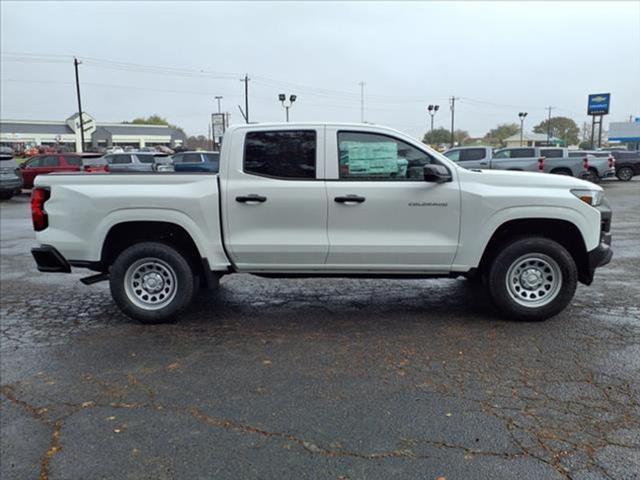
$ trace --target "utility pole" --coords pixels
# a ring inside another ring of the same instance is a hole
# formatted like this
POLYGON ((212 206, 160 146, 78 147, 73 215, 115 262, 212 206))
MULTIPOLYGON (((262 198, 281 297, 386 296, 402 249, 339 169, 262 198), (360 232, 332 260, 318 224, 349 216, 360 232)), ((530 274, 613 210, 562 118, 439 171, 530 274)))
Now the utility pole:
POLYGON ((78 107, 79 118, 81 134, 81 147, 80 151, 83 151, 85 143, 84 130, 83 115, 81 103, 80 87, 79 78, 78 66, 81 62, 76 58, 74 56, 74 67, 75 71, 76 87, 78 107))
POLYGON ((245 98, 245 109, 243 115, 245 119, 246 123, 249 123, 249 110, 248 89, 248 83, 250 79, 246 73, 244 79, 241 79, 242 83, 243 81, 245 85, 244 87, 245 93, 244 92, 245 98))
POLYGON ((364 88, 366 84, 364 81, 360 81, 359 84, 361 91, 361 123, 364 123, 364 88))
POLYGON ((450 148, 454 147, 455 140, 454 135, 454 126, 455 104, 455 100, 458 99, 454 96, 450 97, 451 119, 451 133, 450 148))
POLYGON ((223 96, 214 96, 215 100, 217 100, 218 113, 221 113, 221 99, 223 99, 223 96))
POLYGON ((553 107, 549 106, 550 107, 547 107, 548 112, 548 116, 547 135, 547 145, 550 146, 551 138, 551 112, 553 107))

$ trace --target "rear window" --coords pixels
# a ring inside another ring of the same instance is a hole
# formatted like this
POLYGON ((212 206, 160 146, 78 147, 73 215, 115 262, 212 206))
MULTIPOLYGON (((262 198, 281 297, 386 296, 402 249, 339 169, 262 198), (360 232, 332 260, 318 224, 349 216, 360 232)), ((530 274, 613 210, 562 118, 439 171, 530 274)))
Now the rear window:
POLYGON ((581 156, 586 155, 582 152, 569 152, 568 155, 570 158, 583 157, 581 156))
POLYGON ((188 154, 183 154, 181 159, 181 163, 200 163, 202 162, 202 158, 200 153, 186 153, 188 154))
POLYGON ((316 130, 292 130, 290 131, 250 132, 246 134, 243 169, 245 173, 284 179, 298 179, 303 180, 316 179, 316 130))
POLYGON ((459 161, 465 161, 480 160, 485 158, 485 150, 481 148, 475 148, 473 149, 465 149, 460 151, 460 156, 459 161))

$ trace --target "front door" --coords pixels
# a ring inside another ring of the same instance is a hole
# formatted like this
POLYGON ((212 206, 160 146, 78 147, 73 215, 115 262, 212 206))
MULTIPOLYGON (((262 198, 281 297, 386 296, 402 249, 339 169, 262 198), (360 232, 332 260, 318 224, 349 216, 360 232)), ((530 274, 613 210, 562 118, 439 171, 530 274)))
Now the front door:
POLYGON ((327 227, 327 197, 323 179, 324 167, 323 128, 298 128, 274 127, 256 131, 254 126, 251 131, 234 136, 231 143, 222 148, 230 150, 230 159, 226 182, 221 182, 226 208, 223 208, 223 223, 226 242, 231 259, 239 270, 292 272, 320 268, 325 262, 328 250, 327 227))
POLYGON ((416 146, 395 137, 372 132, 327 128, 326 137, 329 253, 326 266, 327 270, 362 272, 369 270, 407 272, 407 270, 438 273, 449 271, 458 245, 460 210, 460 193, 455 169, 451 169, 452 181, 440 184, 425 182, 423 171, 425 165, 441 162, 416 146), (330 172, 330 164, 336 167, 330 172))

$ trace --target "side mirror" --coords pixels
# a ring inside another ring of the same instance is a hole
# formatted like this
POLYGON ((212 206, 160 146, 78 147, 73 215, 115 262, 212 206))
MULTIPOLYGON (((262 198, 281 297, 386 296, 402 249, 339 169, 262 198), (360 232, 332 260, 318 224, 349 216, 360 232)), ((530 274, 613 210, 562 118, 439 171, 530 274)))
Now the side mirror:
POLYGON ((444 183, 452 181, 452 177, 451 174, 447 168, 441 165, 433 164, 429 164, 424 166, 424 182, 440 183, 444 183))

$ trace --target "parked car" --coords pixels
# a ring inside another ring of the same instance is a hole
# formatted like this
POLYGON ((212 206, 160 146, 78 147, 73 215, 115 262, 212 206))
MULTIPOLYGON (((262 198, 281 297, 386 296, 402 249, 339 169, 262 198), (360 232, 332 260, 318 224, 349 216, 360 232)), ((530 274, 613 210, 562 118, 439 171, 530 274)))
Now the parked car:
POLYGON ((615 171, 606 159, 585 156, 578 158, 569 155, 570 150, 559 147, 516 147, 497 149, 487 146, 454 147, 443 154, 448 158, 459 163, 463 168, 526 171, 534 171, 573 176, 597 183, 601 177, 612 176, 615 171))
POLYGON ((219 168, 219 160, 220 156, 219 152, 191 151, 193 152, 184 152, 175 154, 171 157, 171 161, 176 172, 210 172, 217 173, 219 168))
POLYGON ((326 276, 412 278, 484 276, 493 302, 505 315, 522 320, 543 320, 560 312, 570 303, 578 283, 592 284, 595 268, 611 261, 611 213, 600 186, 576 178, 532 173, 464 169, 420 142, 397 131, 371 124, 236 124, 225 131, 217 180, 201 174, 167 175, 117 174, 103 175, 50 175, 37 177, 32 197, 32 219, 39 245, 31 250, 40 272, 70 272, 72 267, 89 268, 99 273, 83 279, 85 285, 108 279, 114 301, 125 314, 148 324, 174 319, 191 303, 200 284, 215 288, 220 275, 241 272, 267 277, 303 277, 326 276), (361 175, 364 162, 372 173, 383 154, 385 166, 395 159, 397 168, 384 174, 361 175))
POLYGON ((0 147, 0 199, 4 200, 9 199, 15 195, 21 193, 22 183, 22 178, 18 164, 13 155, 13 150, 7 147, 0 147))
POLYGON ((91 160, 85 163, 85 170, 91 172, 107 171, 112 172, 150 172, 157 171, 159 165, 163 165, 170 164, 170 160, 166 154, 154 152, 123 152, 121 153, 109 153, 100 158, 91 160))
POLYGON ((32 188, 36 177, 40 175, 58 172, 75 172, 83 170, 83 158, 90 158, 99 157, 101 154, 86 152, 88 153, 67 153, 45 154, 37 155, 32 157, 20 165, 23 179, 23 188, 32 188))
POLYGON ((640 151, 631 151, 615 150, 611 152, 615 158, 615 174, 618 179, 624 181, 629 181, 636 175, 640 175, 640 151))

